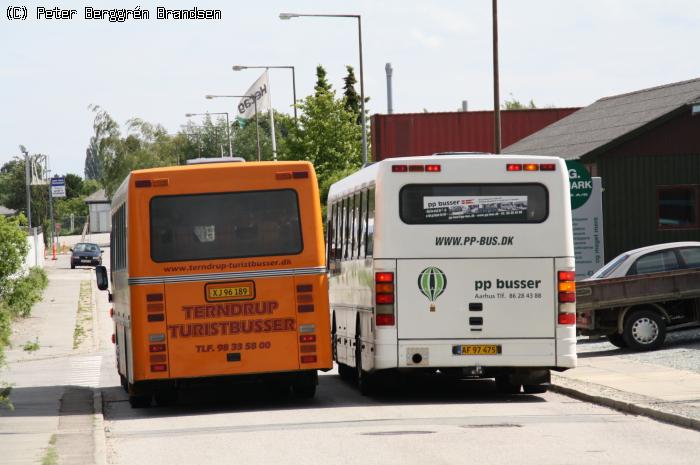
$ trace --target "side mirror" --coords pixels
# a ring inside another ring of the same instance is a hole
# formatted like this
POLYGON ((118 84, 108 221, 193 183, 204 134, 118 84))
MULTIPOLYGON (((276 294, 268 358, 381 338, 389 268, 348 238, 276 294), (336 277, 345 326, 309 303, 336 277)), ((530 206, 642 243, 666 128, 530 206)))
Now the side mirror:
POLYGON ((104 250, 100 250, 100 251, 101 256, 104 252, 104 250))
POLYGON ((73 252, 73 248, 69 248, 70 251, 73 252))
POLYGON ((96 276, 96 280, 98 289, 103 291, 108 289, 108 277, 106 267, 101 265, 95 267, 96 276))

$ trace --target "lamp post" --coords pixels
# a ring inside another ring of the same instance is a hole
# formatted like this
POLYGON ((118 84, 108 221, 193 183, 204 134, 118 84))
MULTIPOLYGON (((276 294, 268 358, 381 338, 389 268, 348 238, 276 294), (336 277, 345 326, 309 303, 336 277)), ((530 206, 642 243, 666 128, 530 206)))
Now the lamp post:
POLYGON ((235 65, 231 67, 233 71, 239 71, 247 69, 290 69, 292 73, 293 97, 294 103, 293 107, 294 113, 295 125, 297 122, 297 111, 296 104, 297 100, 296 96, 295 73, 295 67, 290 65, 291 66, 260 66, 262 65, 251 66, 235 65))
POLYGON ((367 145, 367 132, 365 110, 364 82, 363 75, 362 33, 361 28, 361 15, 339 14, 310 14, 288 13, 279 13, 279 19, 286 20, 299 17, 315 17, 338 18, 352 18, 357 19, 358 28, 359 50, 360 79, 361 103, 362 144, 363 166, 367 164, 368 160, 367 145))
POLYGON ((255 95, 212 95, 210 94, 205 96, 206 99, 223 98, 243 98, 252 99, 254 104, 254 109, 256 124, 256 133, 257 151, 258 161, 261 161, 261 156, 260 141, 258 120, 257 99, 255 95))
POLYGON ((233 156, 232 151, 231 135, 230 131, 229 114, 228 112, 216 112, 212 113, 206 112, 208 113, 188 113, 184 116, 188 117, 197 116, 220 115, 226 115, 227 132, 227 136, 229 149, 229 156, 231 157, 233 156))

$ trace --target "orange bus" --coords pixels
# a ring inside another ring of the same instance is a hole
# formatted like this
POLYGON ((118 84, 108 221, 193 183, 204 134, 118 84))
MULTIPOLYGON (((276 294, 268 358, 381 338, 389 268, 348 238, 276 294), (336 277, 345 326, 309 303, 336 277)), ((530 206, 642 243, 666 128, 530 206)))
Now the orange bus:
MULTIPOLYGON (((132 171, 113 196, 110 265, 111 295, 118 372, 132 407, 148 407, 153 397, 159 406, 176 401, 178 389, 214 377, 235 381, 263 381, 301 397, 313 397, 317 383, 317 370, 332 369, 327 283, 319 194, 314 168, 309 162, 253 162, 205 160, 191 165, 132 171)), ((98 287, 105 291, 109 286, 106 267, 96 267, 98 287)))

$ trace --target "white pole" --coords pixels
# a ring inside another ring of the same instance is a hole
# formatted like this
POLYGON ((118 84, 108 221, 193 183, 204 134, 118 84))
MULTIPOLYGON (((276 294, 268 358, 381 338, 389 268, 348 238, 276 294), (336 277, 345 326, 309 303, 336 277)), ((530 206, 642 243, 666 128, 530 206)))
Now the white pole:
MULTIPOLYGON (((268 84, 269 102, 269 111, 271 131, 271 137, 272 147, 273 161, 277 161, 277 155, 276 138, 274 120, 274 115, 272 103, 271 88, 269 81, 269 73, 268 78, 267 86, 268 84)), ((266 67, 266 72, 270 71, 266 67)))

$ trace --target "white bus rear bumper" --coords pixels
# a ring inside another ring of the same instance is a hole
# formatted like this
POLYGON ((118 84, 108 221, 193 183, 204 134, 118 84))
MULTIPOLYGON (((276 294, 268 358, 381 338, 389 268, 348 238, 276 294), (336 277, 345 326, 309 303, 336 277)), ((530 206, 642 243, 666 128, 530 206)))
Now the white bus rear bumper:
POLYGON ((572 336, 559 339, 487 339, 421 340, 398 340, 398 347, 393 344, 379 344, 375 346, 376 351, 374 369, 410 368, 489 367, 542 367, 568 369, 576 366, 576 343, 575 332, 572 330, 572 336), (495 355, 454 355, 454 346, 473 344, 500 346, 500 353, 495 355), (417 353, 421 357, 414 357, 417 353))

